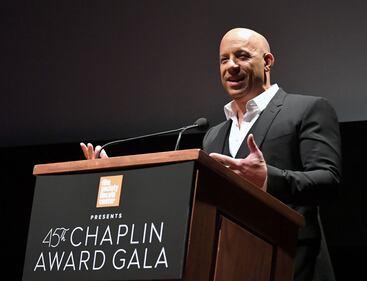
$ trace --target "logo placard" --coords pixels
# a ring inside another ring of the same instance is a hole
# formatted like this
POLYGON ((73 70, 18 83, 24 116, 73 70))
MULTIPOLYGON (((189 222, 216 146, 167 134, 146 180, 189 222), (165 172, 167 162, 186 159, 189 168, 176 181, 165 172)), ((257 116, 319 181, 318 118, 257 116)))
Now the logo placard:
POLYGON ((32 209, 22 281, 58 281, 77 280, 81 281, 124 280, 181 280, 184 270, 192 204, 193 186, 196 173, 194 161, 181 163, 105 171, 91 171, 78 173, 37 176, 32 209))
POLYGON ((97 198, 97 202, 96 206, 97 208, 106 207, 114 207, 119 206, 120 202, 120 198, 122 187, 122 185, 123 175, 118 175, 114 176, 108 176, 100 177, 99 189, 97 198))

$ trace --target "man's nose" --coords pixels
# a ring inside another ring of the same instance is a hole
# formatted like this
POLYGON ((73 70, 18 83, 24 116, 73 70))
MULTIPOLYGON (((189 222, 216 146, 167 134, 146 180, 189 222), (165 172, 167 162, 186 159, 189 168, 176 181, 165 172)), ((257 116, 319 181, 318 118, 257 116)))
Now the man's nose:
POLYGON ((228 61, 228 72, 231 74, 236 74, 238 73, 240 69, 239 64, 234 60, 232 59, 228 61))

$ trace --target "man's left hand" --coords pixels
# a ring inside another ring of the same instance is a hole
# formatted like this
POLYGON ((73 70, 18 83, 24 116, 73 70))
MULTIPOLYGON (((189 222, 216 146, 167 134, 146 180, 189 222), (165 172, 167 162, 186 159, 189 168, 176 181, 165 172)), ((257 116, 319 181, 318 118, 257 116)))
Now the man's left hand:
POLYGON ((220 162, 231 169, 237 174, 243 177, 251 182, 266 192, 267 172, 267 166, 262 153, 257 146, 255 142, 254 138, 252 134, 250 134, 247 139, 247 143, 250 153, 246 158, 241 159, 237 159, 221 154, 215 153, 211 153, 210 156, 214 159, 220 162))

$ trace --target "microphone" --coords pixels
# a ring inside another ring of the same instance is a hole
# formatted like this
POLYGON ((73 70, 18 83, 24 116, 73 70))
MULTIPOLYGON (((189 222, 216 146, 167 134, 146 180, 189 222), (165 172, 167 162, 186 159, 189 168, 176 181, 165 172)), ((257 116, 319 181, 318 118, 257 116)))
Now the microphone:
POLYGON ((179 132, 178 138, 176 142, 175 149, 176 150, 178 149, 182 134, 187 130, 196 128, 200 130, 204 130, 208 128, 209 127, 209 123, 206 118, 199 118, 191 125, 185 126, 178 129, 176 129, 160 132, 150 134, 141 136, 133 137, 130 138, 117 140, 109 142, 101 146, 101 148, 96 154, 96 159, 100 158, 100 154, 106 147, 121 143, 130 141, 135 140, 147 138, 151 137, 156 136, 164 135, 172 133, 179 132))
POLYGON ((181 128, 176 142, 175 149, 173 150, 178 150, 180 141, 182 135, 186 130, 194 128, 198 128, 200 130, 204 130, 208 128, 209 124, 208 120, 205 118, 200 118, 196 120, 193 125, 191 125, 181 128))

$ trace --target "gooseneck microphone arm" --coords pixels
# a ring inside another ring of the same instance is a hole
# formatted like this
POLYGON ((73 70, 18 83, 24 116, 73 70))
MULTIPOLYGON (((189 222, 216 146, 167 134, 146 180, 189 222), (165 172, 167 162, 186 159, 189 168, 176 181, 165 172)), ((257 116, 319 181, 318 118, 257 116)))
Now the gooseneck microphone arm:
POLYGON ((101 153, 103 149, 109 146, 115 145, 121 143, 130 141, 135 140, 137 140, 150 137, 162 135, 178 132, 179 131, 183 129, 181 128, 179 129, 175 129, 162 132, 154 133, 146 135, 134 137, 112 141, 105 144, 101 146, 101 148, 96 154, 96 158, 99 158, 101 153))
POLYGON ((181 138, 182 135, 186 130, 197 127, 199 126, 195 124, 190 126, 184 127, 181 129, 176 142, 175 149, 173 150, 177 150, 179 149, 179 145, 181 138))
POLYGON ((175 150, 177 150, 179 146, 180 139, 183 132, 189 129, 197 128, 200 129, 206 129, 209 125, 208 120, 204 118, 200 118, 192 125, 187 126, 177 129, 176 129, 160 132, 150 134, 141 136, 133 137, 130 138, 117 140, 109 142, 101 146, 100 150, 97 152, 95 157, 96 159, 100 158, 100 155, 103 149, 107 148, 106 147, 129 141, 152 137, 156 136, 169 134, 173 133, 180 132, 176 143, 175 150))
POLYGON ((209 124, 208 120, 205 118, 200 118, 194 122, 194 124, 189 126, 183 127, 179 134, 176 142, 175 149, 173 150, 178 150, 180 141, 182 135, 186 130, 194 128, 198 128, 199 130, 203 130, 208 128, 209 124))

